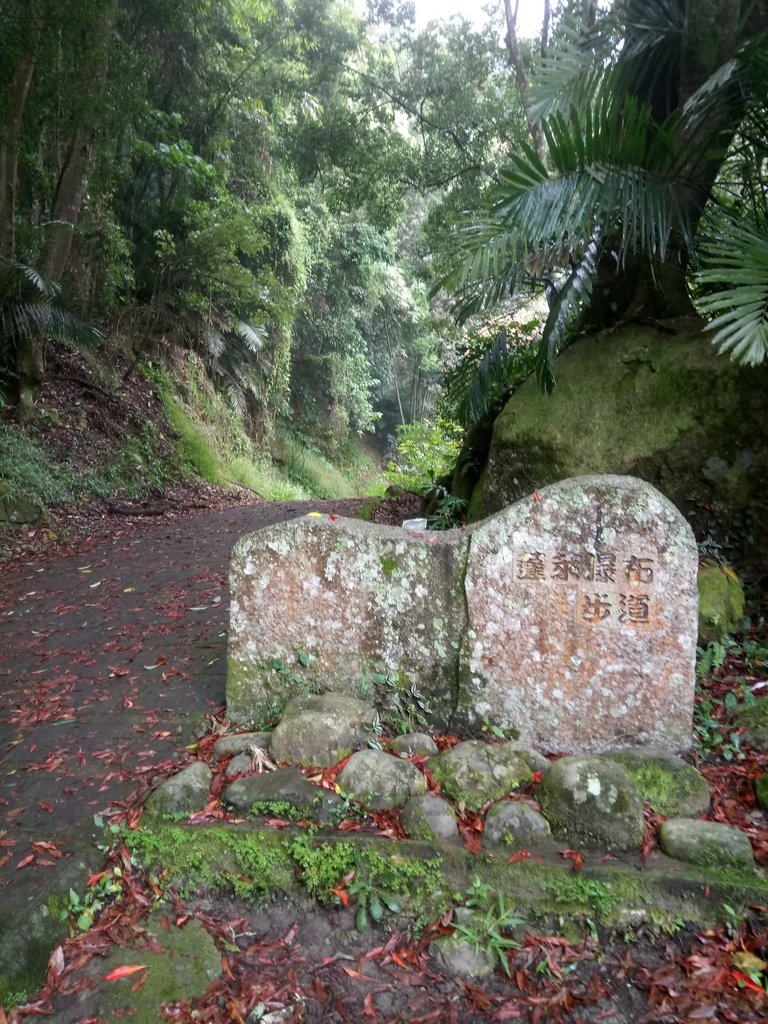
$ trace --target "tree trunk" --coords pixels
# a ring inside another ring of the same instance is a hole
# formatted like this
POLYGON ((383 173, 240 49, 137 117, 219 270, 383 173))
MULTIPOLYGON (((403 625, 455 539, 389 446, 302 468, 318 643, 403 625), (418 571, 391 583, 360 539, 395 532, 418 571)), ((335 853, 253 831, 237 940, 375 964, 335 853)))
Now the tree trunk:
POLYGON ((21 421, 28 421, 32 416, 34 399, 36 392, 44 378, 44 367, 43 344, 42 339, 38 336, 25 332, 16 338, 16 390, 15 401, 17 418, 21 421))
POLYGON ((513 10, 512 0, 504 0, 504 7, 507 30, 505 40, 509 62, 515 73, 518 91, 536 154, 541 162, 545 162, 546 152, 542 130, 539 124, 531 121, 529 114, 530 98, 528 79, 517 37, 516 29, 519 0, 516 0, 513 10))
POLYGON ((101 21, 93 29, 94 40, 91 50, 94 54, 93 70, 88 108, 83 110, 70 139, 51 210, 50 227, 45 259, 45 272, 54 281, 60 281, 67 267, 75 228, 79 219, 95 132, 95 115, 100 101, 107 70, 106 49, 117 12, 118 0, 108 0, 101 21))
POLYGON ((18 62, 12 79, 8 107, 8 113, 0 147, 0 258, 13 259, 15 245, 15 207, 18 167, 18 144, 24 112, 37 58, 37 49, 41 32, 40 20, 35 19, 30 28, 24 51, 18 62))
POLYGON ((59 179, 48 229, 48 240, 45 263, 45 272, 50 279, 57 282, 61 280, 68 262, 75 227, 79 218, 92 146, 92 140, 83 126, 76 129, 70 142, 59 179))

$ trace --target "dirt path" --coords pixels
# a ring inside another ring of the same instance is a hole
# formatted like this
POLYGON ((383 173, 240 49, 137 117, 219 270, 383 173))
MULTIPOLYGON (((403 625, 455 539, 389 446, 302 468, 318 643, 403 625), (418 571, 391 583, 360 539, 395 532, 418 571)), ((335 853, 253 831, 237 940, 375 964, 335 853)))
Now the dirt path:
MULTIPOLYGON (((5 908, 39 905, 41 887, 76 854, 86 849, 95 871, 98 854, 92 845, 93 815, 108 813, 138 790, 148 788, 152 778, 203 728, 205 717, 224 704, 229 553, 240 534, 316 510, 354 515, 361 502, 347 501, 260 503, 199 514, 152 526, 126 522, 114 543, 3 567, 0 597, 0 894, 5 908)), ((0 936, 0 966, 4 945, 0 936)))

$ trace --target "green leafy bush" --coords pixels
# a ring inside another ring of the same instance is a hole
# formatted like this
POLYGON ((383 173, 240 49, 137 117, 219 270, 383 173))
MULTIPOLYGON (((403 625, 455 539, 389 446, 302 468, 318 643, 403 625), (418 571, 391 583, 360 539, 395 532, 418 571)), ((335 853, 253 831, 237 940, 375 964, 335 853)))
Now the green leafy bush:
POLYGON ((458 424, 444 417, 438 417, 436 421, 424 420, 398 426, 396 432, 395 453, 386 470, 386 477, 393 484, 424 495, 433 488, 436 479, 450 470, 460 454, 463 432, 458 424))

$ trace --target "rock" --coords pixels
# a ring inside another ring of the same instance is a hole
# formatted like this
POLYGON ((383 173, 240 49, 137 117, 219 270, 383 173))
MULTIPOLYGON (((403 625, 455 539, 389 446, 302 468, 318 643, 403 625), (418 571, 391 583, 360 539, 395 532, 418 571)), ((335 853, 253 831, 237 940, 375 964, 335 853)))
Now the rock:
POLYGON ((425 777, 412 764, 378 750, 357 751, 349 760, 337 777, 337 784, 344 793, 362 803, 367 809, 378 810, 402 807, 413 797, 425 793, 427 786, 425 777))
POLYGON ((479 740, 469 740, 460 743, 444 753, 430 759, 427 766, 444 793, 454 800, 463 802, 467 808, 475 810, 508 794, 531 780, 533 774, 519 754, 503 746, 495 746, 479 740))
POLYGON ((666 816, 683 817, 697 817, 709 808, 711 798, 707 780, 699 771, 681 759, 661 749, 641 748, 626 748, 607 752, 604 756, 620 764, 628 771, 644 801, 656 812, 666 816))
POLYGON ((699 608, 698 613, 698 633, 703 643, 723 640, 728 634, 737 630, 745 609, 745 595, 739 578, 730 568, 707 558, 699 568, 698 581, 699 608))
POLYGON ((548 768, 550 763, 546 757, 540 753, 532 746, 521 740, 511 740, 506 742, 502 745, 518 754, 533 772, 538 771, 544 771, 548 768))
POLYGON ((765 773, 757 778, 755 784, 756 799, 758 806, 768 811, 768 773, 765 773))
POLYGON ((537 792, 538 799, 556 837, 572 844, 615 850, 640 848, 644 835, 644 820, 642 799, 628 771, 619 764, 593 756, 569 756, 554 762, 544 774, 537 792))
POLYGON ((663 823, 660 832, 660 848, 669 856, 685 862, 709 866, 754 868, 754 858, 751 845, 747 836, 734 826, 712 822, 682 818, 672 818, 663 823))
POLYGON ((366 740, 374 721, 375 709, 361 701, 336 693, 319 695, 310 694, 294 698, 286 707, 281 720, 273 732, 270 751, 275 760, 288 763, 325 766, 332 765, 355 750, 366 740))
POLYGON ((453 838, 458 834, 456 818, 449 804, 440 798, 430 794, 412 797, 405 806, 401 814, 401 824, 407 835, 411 838, 429 841, 453 838))
POLYGON ((246 723, 261 718, 275 702, 282 708, 294 694, 312 687, 358 696, 360 679, 382 669, 432 695, 434 715, 446 722, 452 708, 451 679, 455 680, 459 645, 464 632, 465 606, 455 595, 461 589, 465 552, 448 534, 413 534, 405 530, 336 517, 317 516, 283 522, 241 537, 233 551, 230 579, 232 597, 227 682, 227 712, 233 721, 246 723))
POLYGON ((227 775, 234 776, 248 774, 254 770, 253 758, 250 754, 242 753, 234 756, 230 761, 227 767, 227 775))
POLYGON ((409 733, 394 738, 389 745, 391 750, 395 753, 410 756, 432 756, 438 752, 438 748, 433 738, 425 733, 409 733))
MULTIPOLYGON (((230 716, 240 722, 262 717, 266 707, 285 706, 293 692, 318 688, 352 699, 383 668, 390 688, 423 694, 426 728, 479 733, 483 728, 508 729, 545 751, 594 751, 622 742, 654 743, 670 750, 686 749, 691 743, 696 633, 696 547, 688 524, 657 491, 637 479, 590 476, 553 485, 469 530, 419 535, 324 516, 284 523, 241 539, 234 551, 231 581, 233 598, 227 690, 230 716)), ((273 754, 283 759, 327 763, 334 755, 276 748, 287 729, 285 718, 271 739, 273 754)), ((320 743, 324 729, 294 726, 295 742, 320 743)))
POLYGON ((470 625, 460 667, 459 711, 519 729, 544 751, 598 751, 629 737, 633 744, 652 743, 674 751, 689 748, 692 738, 697 602, 697 548, 690 527, 670 502, 643 481, 622 477, 584 477, 557 484, 477 525, 472 532, 465 584, 470 625))
POLYGON ((736 727, 742 730, 741 737, 741 743, 753 747, 759 751, 768 751, 768 699, 761 697, 755 700, 754 704, 739 704, 731 713, 731 720, 736 727))
POLYGON ((257 732, 247 732, 228 734, 217 740, 213 749, 217 757, 247 753, 252 746, 265 750, 269 750, 272 736, 272 731, 261 731, 257 732))
POLYGON ((94 986, 82 990, 76 995, 77 1004, 67 1012, 46 1017, 54 1024, 67 1024, 74 1020, 92 1019, 91 1014, 110 1021, 126 1017, 136 1024, 158 1024, 160 1007, 165 1004, 194 999, 201 995, 221 973, 221 957, 213 939, 196 919, 190 918, 181 929, 173 924, 174 913, 168 910, 153 912, 146 923, 146 940, 152 944, 148 949, 146 941, 138 950, 114 945, 105 959, 95 957, 91 973, 94 986), (106 981, 104 977, 117 968, 135 964, 145 965, 146 970, 118 980, 106 981), (135 983, 143 977, 143 983, 134 990, 135 983))
POLYGON ((35 874, 27 874, 27 869, 15 873, 19 876, 10 886, 5 877, 2 892, 2 917, 0 921, 0 1007, 12 1009, 5 997, 12 993, 25 992, 30 995, 40 989, 45 981, 50 953, 58 943, 63 943, 70 935, 68 914, 64 913, 70 904, 70 889, 80 894, 86 891, 88 875, 93 871, 94 853, 92 844, 88 843, 86 853, 77 852, 72 856, 57 860, 54 865, 36 870, 35 874))
POLYGON ((479 943, 472 941, 457 933, 440 937, 429 946, 440 968, 450 975, 469 981, 491 977, 498 965, 496 958, 492 952, 481 947, 479 943))
POLYGON ((327 822, 343 802, 337 794, 313 784, 296 768, 289 767, 263 774, 238 779, 227 786, 222 793, 222 801, 244 815, 254 813, 254 805, 259 816, 278 818, 285 817, 323 822, 327 822))
POLYGON ((533 376, 517 389, 496 421, 484 479, 471 498, 470 520, 486 516, 556 480, 588 473, 627 473, 651 482, 685 514, 691 513, 696 534, 737 544, 737 563, 743 571, 751 567, 762 572, 768 561, 768 512, 763 483, 768 476, 768 366, 743 366, 718 353, 699 323, 692 321, 674 335, 643 325, 631 324, 589 337, 570 347, 557 361, 557 387, 551 395, 543 394, 533 376))
POLYGON ((29 524, 37 522, 41 518, 43 511, 41 504, 23 495, 12 494, 9 485, 4 481, 0 481, 0 526, 29 524))
POLYGON ((154 820, 173 815, 188 815, 202 810, 208 801, 212 775, 210 768, 200 760, 184 768, 174 776, 164 781, 146 800, 144 815, 150 819, 154 820))
POLYGON ((511 850, 526 849, 551 839, 551 832, 549 824, 544 816, 527 804, 517 801, 502 801, 491 806, 486 815, 483 836, 483 843, 502 844, 511 850))

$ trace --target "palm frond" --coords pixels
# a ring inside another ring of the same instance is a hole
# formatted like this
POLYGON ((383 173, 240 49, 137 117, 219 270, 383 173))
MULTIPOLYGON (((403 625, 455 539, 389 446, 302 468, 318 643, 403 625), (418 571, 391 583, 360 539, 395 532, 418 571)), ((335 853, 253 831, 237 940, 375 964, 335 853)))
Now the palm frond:
POLYGON ((532 121, 540 122, 555 112, 568 113, 572 107, 583 105, 584 101, 589 102, 609 63, 615 44, 613 24, 606 19, 601 20, 591 27, 586 26, 580 15, 573 14, 564 18, 559 27, 557 45, 550 49, 532 85, 532 100, 528 113, 532 121))
POLYGON ((225 397, 232 411, 239 420, 244 420, 246 412, 246 399, 243 389, 237 381, 230 380, 225 387, 225 397))
POLYGON ((235 332, 244 342, 249 351, 254 352, 258 351, 262 348, 267 332, 265 325, 253 325, 241 320, 235 327, 235 332))
POLYGON ((73 315, 46 302, 17 302, 4 304, 0 309, 0 328, 7 337, 26 337, 42 335, 63 342, 86 347, 96 345, 103 339, 100 332, 73 315))
POLYGON ((589 303, 601 250, 600 232, 596 227, 579 263, 574 267, 569 277, 552 304, 544 329, 537 356, 536 374, 542 386, 551 394, 555 385, 554 367, 557 357, 565 347, 575 320, 589 303))
POLYGON ((37 294, 48 300, 55 298, 60 292, 60 286, 55 282, 46 277, 33 267, 23 264, 15 264, 16 271, 29 283, 37 294))
POLYGON ((478 365, 465 396, 458 409, 458 420, 463 426, 467 427, 476 422, 487 412, 495 399, 507 385, 507 370, 510 360, 509 340, 506 329, 502 328, 478 365))
POLYGON ((206 351, 210 358, 217 359, 224 353, 226 346, 226 342, 223 333, 216 327, 208 323, 203 332, 203 339, 206 351))
POLYGON ((768 232, 762 233, 744 224, 730 224, 726 230, 721 228, 716 241, 705 244, 702 255, 704 267, 697 275, 698 284, 719 289, 699 298, 696 305, 704 315, 716 314, 706 328, 713 334, 713 342, 721 352, 729 352, 732 358, 746 364, 756 365, 768 358, 768 232))

